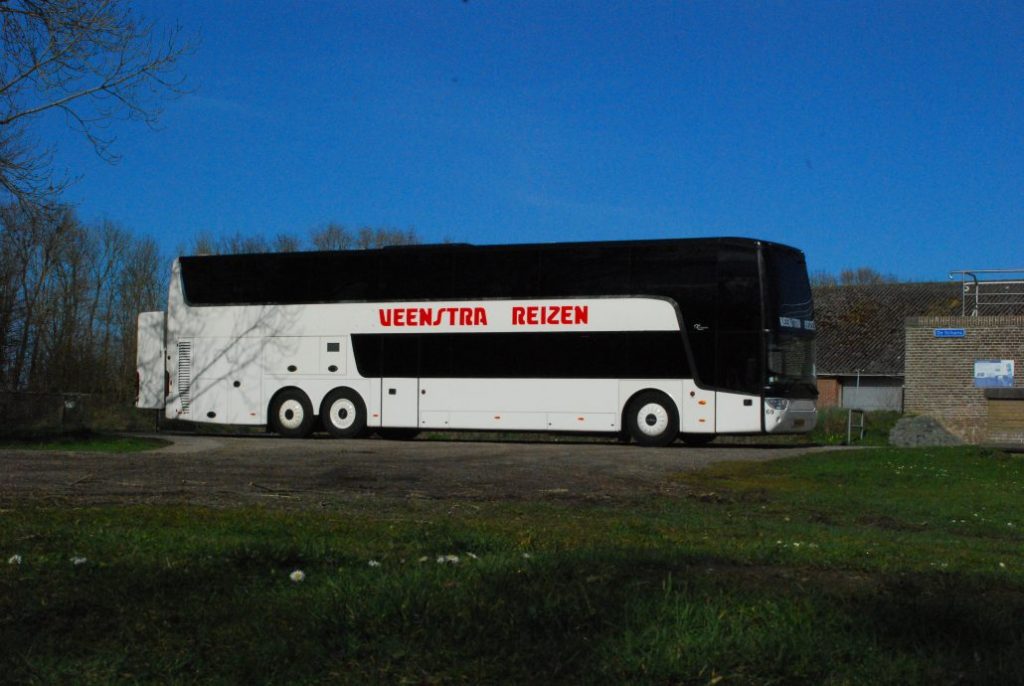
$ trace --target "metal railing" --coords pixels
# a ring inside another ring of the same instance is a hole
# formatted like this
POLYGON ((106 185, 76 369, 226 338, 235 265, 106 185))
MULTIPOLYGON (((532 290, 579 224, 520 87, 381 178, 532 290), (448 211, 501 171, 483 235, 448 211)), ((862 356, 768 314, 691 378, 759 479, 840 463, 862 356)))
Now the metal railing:
POLYGON ((848 409, 847 436, 846 445, 852 445, 853 430, 856 429, 859 431, 859 440, 863 441, 865 433, 865 420, 866 414, 864 410, 852 409, 848 409), (855 413, 858 417, 858 421, 856 424, 853 420, 855 413))
POLYGON ((961 270, 951 271, 948 276, 953 279, 959 276, 961 281, 962 301, 962 316, 981 316, 983 307, 1024 306, 1024 278, 997 278, 1001 276, 1024 276, 1024 269, 986 269, 984 270, 961 270))

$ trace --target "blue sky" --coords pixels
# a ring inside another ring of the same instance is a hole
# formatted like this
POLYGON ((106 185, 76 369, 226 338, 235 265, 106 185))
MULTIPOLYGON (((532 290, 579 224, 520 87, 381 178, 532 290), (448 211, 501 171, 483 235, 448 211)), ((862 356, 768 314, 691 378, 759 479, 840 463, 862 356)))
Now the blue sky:
POLYGON ((330 222, 415 229, 426 242, 448 239, 475 243, 739 235, 790 243, 805 250, 812 272, 864 265, 911 280, 942 280, 950 269, 1024 267, 1024 3, 868 2, 514 2, 502 0, 383 2, 152 2, 138 4, 143 15, 201 34, 201 46, 183 65, 195 93, 169 103, 158 132, 128 122, 115 128, 120 164, 108 166, 54 120, 41 122, 39 137, 57 141, 56 164, 79 179, 66 195, 86 220, 111 219, 138 233, 155 236, 169 254, 197 233, 303 233, 330 222))

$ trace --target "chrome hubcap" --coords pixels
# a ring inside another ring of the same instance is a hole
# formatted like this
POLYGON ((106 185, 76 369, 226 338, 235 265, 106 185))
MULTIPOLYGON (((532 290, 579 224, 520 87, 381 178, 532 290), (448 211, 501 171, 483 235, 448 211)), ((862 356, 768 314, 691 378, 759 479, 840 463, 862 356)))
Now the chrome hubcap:
POLYGON ((356 422, 357 410, 354 403, 350 400, 346 398, 341 398, 331 403, 329 414, 329 420, 334 427, 341 430, 348 429, 356 422))
POLYGON ((637 414, 637 425, 642 433, 648 436, 658 436, 665 432, 669 423, 669 416, 667 410, 659 404, 655 403, 648 403, 640 408, 637 414))
POLYGON ((302 405, 299 401, 292 399, 288 399, 282 404, 279 413, 279 422, 281 426, 287 429, 297 429, 302 425, 304 418, 304 410, 302 405))

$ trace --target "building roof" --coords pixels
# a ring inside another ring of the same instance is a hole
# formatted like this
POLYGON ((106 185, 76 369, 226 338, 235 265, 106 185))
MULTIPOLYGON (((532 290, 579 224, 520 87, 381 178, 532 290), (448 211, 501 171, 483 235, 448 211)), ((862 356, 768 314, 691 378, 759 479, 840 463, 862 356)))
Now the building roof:
POLYGON ((819 375, 850 376, 859 374, 870 375, 903 376, 905 345, 904 322, 907 317, 961 315, 962 290, 960 282, 923 282, 919 283, 887 283, 866 285, 822 287, 814 289, 815 315, 817 326, 817 370, 819 375))

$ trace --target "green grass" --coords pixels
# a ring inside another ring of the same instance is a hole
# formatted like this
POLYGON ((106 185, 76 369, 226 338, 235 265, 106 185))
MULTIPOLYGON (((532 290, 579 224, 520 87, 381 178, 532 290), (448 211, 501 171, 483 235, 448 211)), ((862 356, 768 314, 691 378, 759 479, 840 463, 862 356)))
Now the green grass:
POLYGON ((0 680, 15 682, 490 683, 901 684, 1024 683, 1024 459, 974 449, 872 450, 814 455, 766 464, 731 464, 677 479, 691 495, 622 503, 416 501, 384 503, 365 501, 315 513, 256 508, 221 510, 186 507, 71 508, 26 506, 0 511, 0 680), (437 563, 438 556, 459 555, 458 563, 437 563), (300 584, 288 579, 299 568, 307 575, 300 584), (17 553, 21 564, 2 564, 17 553))
POLYGON ((51 436, 34 438, 0 439, 0 449, 55 451, 123 453, 138 452, 168 446, 171 442, 160 439, 136 436, 95 434, 86 433, 64 436, 51 436))

